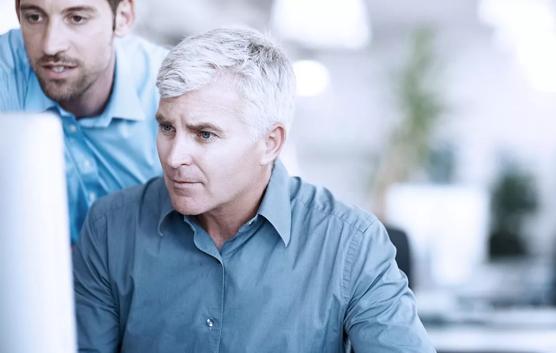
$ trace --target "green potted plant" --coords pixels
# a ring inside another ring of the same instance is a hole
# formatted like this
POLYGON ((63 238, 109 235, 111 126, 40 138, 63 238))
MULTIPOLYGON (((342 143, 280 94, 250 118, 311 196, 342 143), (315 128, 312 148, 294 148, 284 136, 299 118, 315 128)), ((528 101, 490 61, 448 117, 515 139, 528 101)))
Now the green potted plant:
POLYGON ((512 256, 522 256, 527 255, 527 248, 524 240, 526 233, 524 225, 526 220, 538 207, 538 199, 534 179, 531 175, 521 169, 514 163, 505 162, 493 186, 491 193, 491 221, 489 241, 489 254, 491 259, 512 256))
POLYGON ((401 69, 396 81, 396 94, 401 118, 394 127, 382 154, 379 159, 377 169, 373 179, 373 207, 379 216, 383 214, 385 193, 392 184, 407 181, 413 178, 420 172, 425 172, 426 163, 431 157, 431 147, 436 127, 441 119, 445 110, 442 97, 438 92, 438 65, 434 50, 434 31, 428 27, 419 27, 414 32, 411 38, 408 59, 401 69))

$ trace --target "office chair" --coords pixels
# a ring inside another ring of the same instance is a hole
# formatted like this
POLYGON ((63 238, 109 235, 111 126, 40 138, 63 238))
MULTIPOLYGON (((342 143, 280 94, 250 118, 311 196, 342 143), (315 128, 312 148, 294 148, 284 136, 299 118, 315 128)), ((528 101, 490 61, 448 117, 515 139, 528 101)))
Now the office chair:
POLYGON ((412 268, 411 264, 412 260, 411 251, 408 237, 405 231, 395 227, 389 225, 385 225, 386 229, 391 241, 395 247, 397 251, 396 256, 396 260, 398 267, 406 274, 409 283, 409 287, 413 289, 412 274, 412 268))

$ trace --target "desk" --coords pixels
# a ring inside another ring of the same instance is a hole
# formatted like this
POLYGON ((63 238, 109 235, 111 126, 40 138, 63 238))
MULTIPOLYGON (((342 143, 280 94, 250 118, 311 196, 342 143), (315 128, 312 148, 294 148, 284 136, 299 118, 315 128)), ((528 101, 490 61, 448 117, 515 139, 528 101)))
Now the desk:
POLYGON ((556 310, 548 308, 543 309, 503 310, 496 310, 487 314, 482 321, 462 323, 453 322, 442 325, 427 326, 427 331, 438 352, 479 353, 493 352, 502 353, 556 353, 556 310))
POLYGON ((439 353, 461 353, 484 353, 488 352, 507 353, 556 353, 556 328, 552 329, 500 329, 487 327, 473 326, 450 326, 441 328, 428 328, 427 330, 432 341, 439 353))

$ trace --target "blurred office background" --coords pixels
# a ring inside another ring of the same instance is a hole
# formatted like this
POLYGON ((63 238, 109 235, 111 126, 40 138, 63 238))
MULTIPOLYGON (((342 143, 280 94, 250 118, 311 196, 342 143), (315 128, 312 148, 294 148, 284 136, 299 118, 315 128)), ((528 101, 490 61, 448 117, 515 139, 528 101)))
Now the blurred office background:
MULTIPOLYGON (((295 63, 298 86, 297 112, 285 158, 291 172, 332 190, 340 199, 376 213, 390 229, 400 229, 407 235, 411 281, 422 317, 438 349, 443 352, 556 352, 556 216, 556 0, 428 0, 419 2, 396 0, 138 0, 137 34, 170 47, 186 35, 223 25, 244 24, 269 33, 281 42, 295 63)), ((0 33, 16 24, 12 0, 2 0, 0 7, 0 33)))

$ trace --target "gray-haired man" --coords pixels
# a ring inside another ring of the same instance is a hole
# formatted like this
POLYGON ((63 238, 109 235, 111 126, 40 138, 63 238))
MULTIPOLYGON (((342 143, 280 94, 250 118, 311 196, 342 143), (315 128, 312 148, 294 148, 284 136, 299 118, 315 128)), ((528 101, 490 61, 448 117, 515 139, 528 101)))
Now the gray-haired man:
POLYGON ((294 76, 288 59, 273 43, 255 31, 244 29, 220 29, 186 39, 171 51, 159 72, 158 85, 162 96, 157 116, 159 124, 158 149, 165 178, 153 179, 145 185, 114 194, 97 202, 89 214, 74 256, 80 352, 287 352, 310 353, 343 352, 345 338, 350 339, 356 352, 434 352, 417 315, 413 296, 407 286, 406 277, 398 270, 394 258, 395 252, 383 227, 374 216, 341 204, 326 190, 289 177, 283 165, 277 159, 284 143, 293 112, 294 76))

